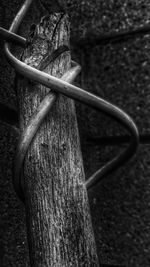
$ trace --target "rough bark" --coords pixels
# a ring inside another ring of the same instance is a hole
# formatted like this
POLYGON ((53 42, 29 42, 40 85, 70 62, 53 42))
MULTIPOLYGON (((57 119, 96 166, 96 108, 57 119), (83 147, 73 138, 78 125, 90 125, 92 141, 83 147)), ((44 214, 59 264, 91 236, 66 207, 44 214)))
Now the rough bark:
MULTIPOLYGON (((74 102, 66 97, 59 94, 53 107, 38 131, 28 150, 24 164, 23 176, 27 221, 27 227, 31 266, 41 267, 48 266, 56 267, 81 266, 98 266, 95 244, 86 189, 84 185, 84 173, 76 117, 74 102)), ((27 48, 23 55, 22 60, 31 66, 38 67, 45 55, 49 54, 61 45, 68 44, 69 40, 69 25, 67 15, 60 19, 61 14, 56 14, 45 18, 35 30, 32 34, 33 39, 31 46, 27 48)), ((20 123, 21 131, 23 131, 33 113, 40 103, 43 98, 50 89, 20 77, 18 84, 18 95, 20 110, 20 123)), ((70 67, 70 52, 64 52, 60 57, 46 67, 44 71, 60 78, 70 67)))

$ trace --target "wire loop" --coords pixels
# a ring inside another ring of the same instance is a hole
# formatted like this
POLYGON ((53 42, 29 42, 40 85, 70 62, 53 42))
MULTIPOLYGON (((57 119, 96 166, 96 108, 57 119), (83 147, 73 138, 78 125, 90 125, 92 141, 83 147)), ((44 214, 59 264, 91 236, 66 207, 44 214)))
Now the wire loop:
MULTIPOLYGON (((27 65, 19 60, 11 53, 10 48, 8 42, 5 45, 5 52, 10 64, 14 67, 17 72, 21 74, 25 77, 31 79, 44 85, 56 92, 66 95, 66 96, 79 101, 99 111, 103 112, 117 121, 123 125, 129 132, 131 136, 131 140, 129 146, 120 154, 110 161, 103 167, 95 173, 87 180, 85 184, 88 190, 92 187, 113 171, 122 165, 134 155, 137 149, 139 141, 139 135, 138 130, 136 126, 131 117, 127 115, 124 111, 119 108, 111 103, 80 88, 68 83, 72 82, 80 70, 80 66, 76 63, 72 61, 73 67, 60 79, 59 79, 41 71, 33 68, 27 65)), ((15 166, 14 185, 17 195, 23 200, 23 192, 22 192, 20 176, 21 176, 21 171, 25 155, 34 135, 38 129, 38 128, 55 101, 56 96, 55 93, 49 94, 44 98, 39 107, 31 119, 29 123, 21 137, 18 146, 15 162, 15 166), (35 124, 38 125, 35 128, 35 124), (34 122, 38 122, 37 124, 34 122)), ((11 34, 16 33, 18 28, 30 6, 33 0, 26 0, 22 7, 16 16, 9 30, 11 34)))

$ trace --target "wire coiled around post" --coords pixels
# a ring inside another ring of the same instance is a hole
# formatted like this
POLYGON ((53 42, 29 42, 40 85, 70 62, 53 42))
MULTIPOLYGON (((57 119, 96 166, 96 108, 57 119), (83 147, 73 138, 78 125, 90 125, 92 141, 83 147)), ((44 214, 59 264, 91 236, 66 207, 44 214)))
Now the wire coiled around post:
MULTIPOLYGON (((10 63, 15 69, 19 73, 25 77, 32 80, 37 82, 51 89, 55 92, 58 92, 67 96, 71 98, 79 101, 99 111, 103 112, 117 121, 123 125, 130 133, 131 137, 131 141, 128 147, 120 154, 110 161, 103 167, 95 173, 87 180, 85 184, 88 190, 92 187, 105 177, 110 173, 122 165, 133 156, 137 149, 139 141, 139 137, 138 130, 135 124, 131 118, 122 110, 111 103, 80 88, 68 83, 72 82, 80 70, 80 66, 74 62, 72 68, 60 79, 36 69, 29 66, 19 60, 11 53, 9 44, 7 42, 5 45, 5 52, 8 59, 10 63)), ((34 135, 38 129, 41 123, 54 102, 56 97, 55 93, 54 93, 52 97, 46 96, 40 105, 36 112, 31 119, 27 127, 21 137, 19 143, 16 155, 15 164, 14 186, 17 194, 23 201, 23 195, 20 178, 21 174, 22 165, 30 143, 34 135), (47 103, 44 108, 43 103, 47 103)), ((33 0, 26 0, 22 7, 15 18, 11 26, 9 31, 12 33, 16 33, 21 22, 29 8, 33 0)))

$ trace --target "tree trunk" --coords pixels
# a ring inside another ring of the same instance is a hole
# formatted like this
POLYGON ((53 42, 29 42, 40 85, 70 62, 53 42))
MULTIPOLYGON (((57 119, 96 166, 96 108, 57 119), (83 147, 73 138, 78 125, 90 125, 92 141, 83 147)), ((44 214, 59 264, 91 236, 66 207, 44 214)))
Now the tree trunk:
MULTIPOLYGON (((75 111, 74 102, 68 98, 61 95, 57 95, 57 99, 52 108, 37 132, 29 148, 24 162, 23 179, 25 199, 28 237, 31 266, 41 267, 50 266, 54 267, 83 266, 99 266, 96 251, 96 249, 89 208, 87 193, 84 183, 85 182, 81 151, 80 147, 78 130, 75 111)), ((30 37, 33 37, 32 43, 25 51, 21 59, 31 66, 39 68, 46 55, 51 54, 52 51, 62 45, 68 45, 69 41, 69 25, 67 15, 63 16, 60 14, 54 14, 41 20, 40 27, 38 24, 32 33, 30 33, 30 37)), ((24 130, 30 118, 37 108, 44 97, 50 90, 41 85, 32 82, 20 76, 18 84, 18 96, 20 111, 20 123, 21 131, 24 130)), ((45 67, 44 71, 60 78, 70 67, 71 61, 70 52, 64 52, 62 55, 45 67)))

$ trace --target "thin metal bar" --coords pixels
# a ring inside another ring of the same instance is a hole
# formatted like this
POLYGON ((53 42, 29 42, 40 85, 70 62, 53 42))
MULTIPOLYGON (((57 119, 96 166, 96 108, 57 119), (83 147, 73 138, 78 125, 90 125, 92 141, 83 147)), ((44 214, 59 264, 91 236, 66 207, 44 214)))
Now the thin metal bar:
MULTIPOLYGON (((142 26, 136 29, 128 31, 121 31, 112 33, 104 34, 97 36, 90 34, 88 34, 88 36, 82 39, 82 38, 79 40, 73 39, 72 41, 73 45, 77 46, 78 47, 83 47, 87 45, 90 46, 92 45, 105 44, 109 42, 115 42, 120 40, 124 40, 127 38, 133 38, 138 35, 143 35, 150 34, 150 25, 148 24, 149 25, 142 26)), ((28 42, 27 41, 25 38, 20 36, 1 27, 0 28, 0 36, 1 36, 7 41, 9 41, 21 46, 26 46, 28 42)))
POLYGON ((111 42, 125 41, 126 39, 131 38, 135 38, 135 36, 142 35, 150 34, 150 24, 147 25, 143 26, 142 26, 132 30, 126 31, 120 31, 111 33, 95 35, 92 33, 90 34, 89 32, 85 37, 78 40, 74 38, 72 41, 73 44, 78 47, 83 48, 86 46, 91 46, 105 44, 111 42))
POLYGON ((20 36, 5 29, 1 27, 0 28, 0 36, 2 36, 4 40, 12 42, 21 46, 24 47, 27 45, 27 40, 24 38, 20 36))
POLYGON ((16 128, 18 128, 19 124, 19 122, 18 113, 16 109, 9 105, 2 102, 0 102, 0 120, 4 121, 6 123, 11 125, 16 128))
MULTIPOLYGON (((84 140, 84 141, 87 145, 96 146, 115 146, 127 144, 130 142, 130 136, 124 135, 118 135, 120 136, 115 135, 114 136, 110 136, 94 137, 89 137, 84 140)), ((148 134, 143 134, 139 135, 139 144, 150 144, 150 132, 149 134, 147 133, 148 134)))

